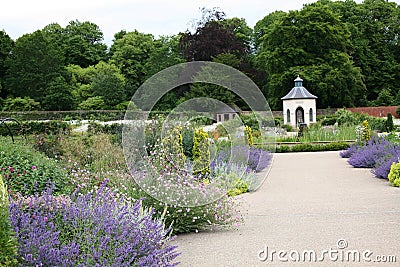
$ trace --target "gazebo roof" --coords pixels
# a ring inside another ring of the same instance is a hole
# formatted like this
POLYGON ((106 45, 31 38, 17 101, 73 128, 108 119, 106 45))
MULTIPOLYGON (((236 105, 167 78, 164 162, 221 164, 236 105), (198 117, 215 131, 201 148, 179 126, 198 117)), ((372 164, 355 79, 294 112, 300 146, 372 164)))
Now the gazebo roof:
POLYGON ((310 93, 306 88, 302 86, 302 81, 303 81, 299 76, 293 81, 295 81, 295 85, 287 95, 281 98, 282 100, 297 99, 314 99, 318 98, 318 97, 310 93))

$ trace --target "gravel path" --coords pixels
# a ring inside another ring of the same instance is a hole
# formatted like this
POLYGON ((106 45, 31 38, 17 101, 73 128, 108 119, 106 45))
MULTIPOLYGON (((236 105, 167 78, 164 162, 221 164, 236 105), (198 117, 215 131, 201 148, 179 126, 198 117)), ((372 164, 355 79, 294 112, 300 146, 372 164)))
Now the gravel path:
POLYGON ((258 191, 244 195, 245 203, 243 209, 247 214, 245 223, 237 230, 195 233, 178 236, 176 242, 182 254, 178 260, 184 266, 290 266, 294 265, 311 266, 400 266, 400 189, 391 187, 388 181, 374 178, 369 169, 356 169, 347 164, 346 159, 341 159, 338 152, 297 153, 276 154, 271 171, 266 181, 258 191), (392 256, 396 256, 397 263, 376 263, 377 256, 392 256), (280 260, 278 253, 271 252, 282 250, 280 260), (357 260, 360 254, 360 262, 356 264, 353 259, 357 260))

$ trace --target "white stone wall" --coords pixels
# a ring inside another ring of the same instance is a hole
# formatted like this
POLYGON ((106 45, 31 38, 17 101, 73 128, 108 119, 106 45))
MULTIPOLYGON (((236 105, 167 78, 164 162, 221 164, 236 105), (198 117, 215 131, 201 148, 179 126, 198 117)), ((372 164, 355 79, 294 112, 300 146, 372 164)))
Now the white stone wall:
POLYGON ((310 117, 309 111, 311 107, 313 111, 313 120, 311 123, 315 123, 316 121, 316 100, 314 99, 289 99, 287 100, 283 100, 283 112, 284 124, 290 125, 294 127, 297 127, 296 116, 296 109, 301 106, 304 110, 304 123, 306 123, 309 127, 310 123, 310 117), (288 108, 290 111, 290 122, 287 121, 287 112, 288 108))

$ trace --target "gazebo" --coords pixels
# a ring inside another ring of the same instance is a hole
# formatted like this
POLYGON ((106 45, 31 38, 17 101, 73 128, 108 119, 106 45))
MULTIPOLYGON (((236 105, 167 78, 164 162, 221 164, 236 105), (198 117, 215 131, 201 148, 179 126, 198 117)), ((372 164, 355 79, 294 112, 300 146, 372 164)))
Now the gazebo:
POLYGON ((308 126, 312 123, 316 122, 316 101, 317 97, 309 92, 302 84, 303 80, 298 76, 294 81, 295 85, 287 95, 281 98, 283 102, 283 110, 284 124, 290 125, 294 127, 298 127, 302 124, 306 124, 308 126))

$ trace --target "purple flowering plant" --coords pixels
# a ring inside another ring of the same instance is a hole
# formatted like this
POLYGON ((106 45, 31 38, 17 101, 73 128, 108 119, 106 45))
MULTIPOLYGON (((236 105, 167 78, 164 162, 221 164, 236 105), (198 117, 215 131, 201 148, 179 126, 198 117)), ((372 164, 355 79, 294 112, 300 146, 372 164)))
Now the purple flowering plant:
POLYGON ((387 178, 390 171, 390 167, 393 162, 400 162, 400 145, 390 141, 383 137, 374 137, 370 140, 362 144, 354 144, 350 146, 347 150, 341 152, 340 154, 343 158, 347 158, 350 165, 357 168, 372 168, 371 172, 378 178, 387 178))
POLYGON ((32 196, 28 199, 21 197, 10 204, 10 220, 19 243, 18 252, 22 259, 22 266, 161 266, 176 266, 175 258, 179 255, 175 247, 169 243, 172 239, 169 235, 170 229, 164 229, 163 221, 153 219, 153 210, 144 210, 141 201, 131 204, 122 197, 116 197, 115 192, 103 185, 99 188, 86 194, 74 193, 71 197, 59 196, 52 196, 51 188, 41 195, 32 196))

